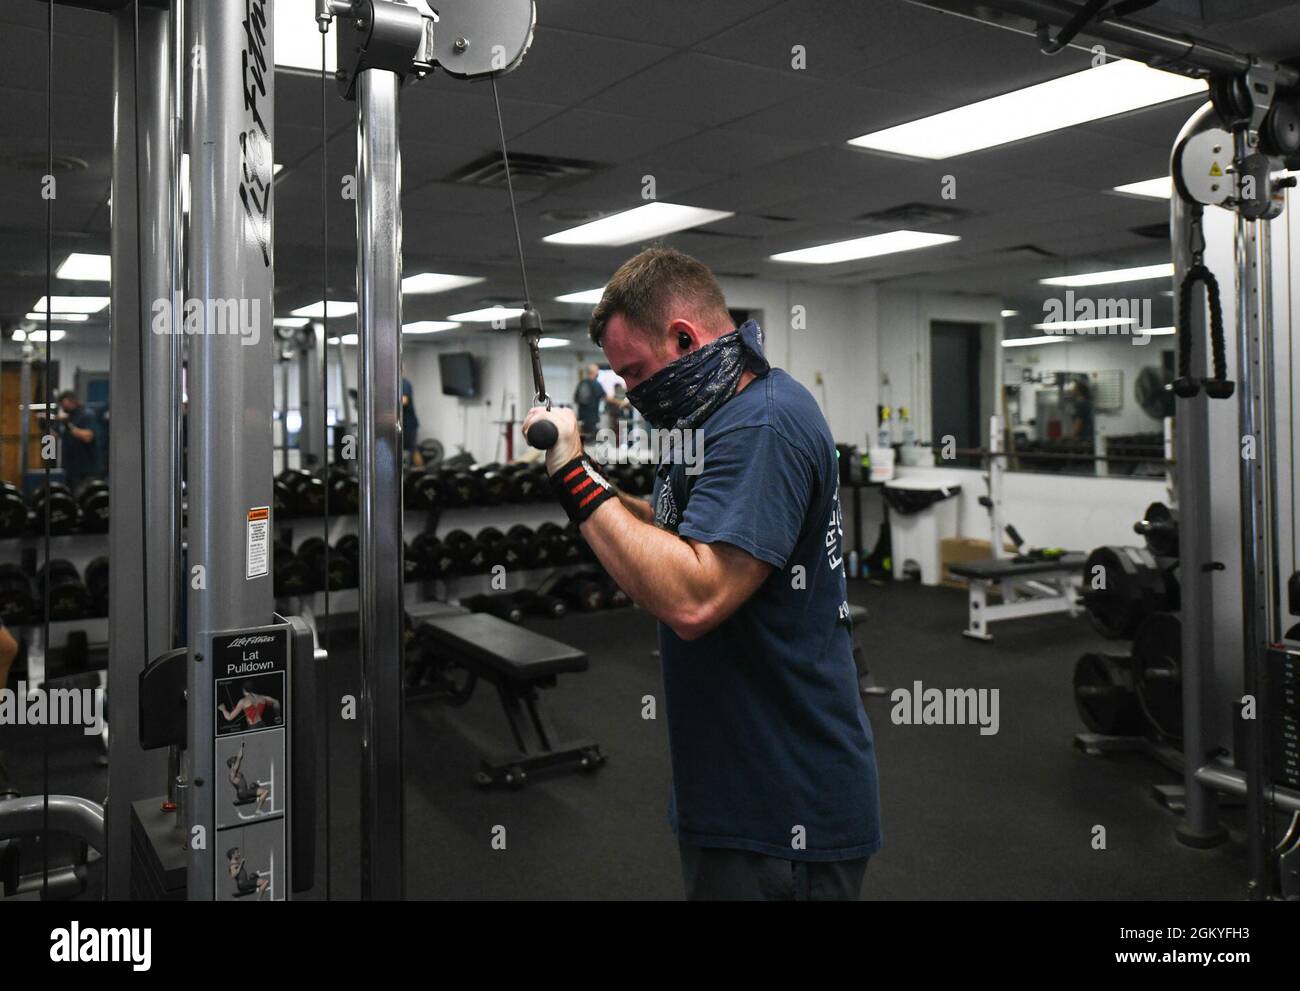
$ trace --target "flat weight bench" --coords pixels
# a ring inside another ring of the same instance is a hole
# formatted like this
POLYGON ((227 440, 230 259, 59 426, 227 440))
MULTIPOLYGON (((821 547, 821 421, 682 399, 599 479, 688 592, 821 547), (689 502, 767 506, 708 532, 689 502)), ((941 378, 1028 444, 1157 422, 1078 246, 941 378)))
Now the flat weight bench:
POLYGON ((1072 616, 1080 614, 1080 590, 1085 554, 1072 552, 1055 559, 1036 559, 1021 561, 1014 559, 992 559, 950 564, 948 570, 954 575, 968 580, 968 624, 962 635, 987 641, 993 639, 987 628, 990 623, 1031 616, 1065 612, 1072 616), (988 593, 996 587, 1001 600, 990 603, 988 593))
POLYGON ((483 758, 475 781, 484 788, 501 782, 514 789, 524 786, 530 773, 559 766, 592 771, 607 760, 598 744, 589 739, 560 743, 541 706, 540 689, 554 687, 558 675, 587 671, 589 658, 581 651, 488 614, 468 613, 430 616, 424 620, 431 643, 446 654, 446 660, 495 685, 517 750, 494 762, 483 758))

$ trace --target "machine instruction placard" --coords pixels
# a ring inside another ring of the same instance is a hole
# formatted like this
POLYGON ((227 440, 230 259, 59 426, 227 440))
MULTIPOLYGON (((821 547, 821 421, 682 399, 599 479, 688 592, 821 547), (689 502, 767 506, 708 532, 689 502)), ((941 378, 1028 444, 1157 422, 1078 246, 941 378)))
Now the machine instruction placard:
POLYGON ((213 731, 215 740, 215 859, 216 899, 221 900, 278 901, 286 899, 287 885, 286 810, 288 806, 288 674, 289 630, 277 626, 214 635, 211 642, 215 696, 213 731))
POLYGON ((270 550, 270 507, 256 507, 247 512, 247 559, 246 578, 250 580, 259 577, 264 577, 269 574, 270 550))

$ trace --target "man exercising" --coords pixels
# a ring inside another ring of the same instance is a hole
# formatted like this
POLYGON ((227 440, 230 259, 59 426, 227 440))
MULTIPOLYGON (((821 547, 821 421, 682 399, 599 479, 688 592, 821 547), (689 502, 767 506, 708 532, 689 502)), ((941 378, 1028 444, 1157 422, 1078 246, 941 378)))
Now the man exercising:
POLYGON ((868 859, 881 846, 873 736, 859 698, 849 630, 835 447, 828 425, 810 392, 765 360, 757 323, 734 327, 722 291, 706 265, 677 251, 652 247, 629 260, 613 275, 591 317, 590 332, 628 388, 627 398, 655 429, 702 432, 690 464, 660 462, 651 504, 618 493, 584 454, 573 411, 532 409, 523 427, 548 418, 560 435, 545 459, 557 496, 615 582, 658 620, 673 779, 668 817, 678 839, 688 899, 857 899, 868 859))

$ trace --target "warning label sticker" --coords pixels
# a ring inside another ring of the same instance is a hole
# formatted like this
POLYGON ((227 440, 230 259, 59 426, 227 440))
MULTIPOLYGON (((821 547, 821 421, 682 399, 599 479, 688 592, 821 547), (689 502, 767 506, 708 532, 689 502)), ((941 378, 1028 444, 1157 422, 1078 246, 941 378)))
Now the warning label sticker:
POLYGON ((246 579, 268 576, 270 555, 270 507, 258 507, 249 510, 247 516, 247 560, 246 579))

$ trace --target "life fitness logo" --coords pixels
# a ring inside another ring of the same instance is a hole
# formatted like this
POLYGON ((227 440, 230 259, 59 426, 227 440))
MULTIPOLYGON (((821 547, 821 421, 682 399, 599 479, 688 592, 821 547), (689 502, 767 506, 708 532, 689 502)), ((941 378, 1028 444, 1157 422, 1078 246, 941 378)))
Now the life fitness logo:
POLYGON ((272 635, 251 635, 237 638, 231 641, 227 646, 231 649, 258 644, 273 642, 276 638, 272 635))

